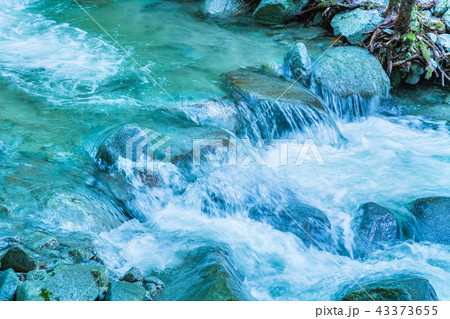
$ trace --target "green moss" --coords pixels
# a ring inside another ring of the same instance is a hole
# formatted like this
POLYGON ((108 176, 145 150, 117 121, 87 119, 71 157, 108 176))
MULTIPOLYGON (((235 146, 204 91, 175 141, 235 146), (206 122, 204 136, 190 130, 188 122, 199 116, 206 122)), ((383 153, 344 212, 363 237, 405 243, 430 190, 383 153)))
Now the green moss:
POLYGON ((42 290, 41 288, 41 293, 38 295, 41 296, 46 301, 50 301, 50 297, 53 293, 43 288, 42 290))

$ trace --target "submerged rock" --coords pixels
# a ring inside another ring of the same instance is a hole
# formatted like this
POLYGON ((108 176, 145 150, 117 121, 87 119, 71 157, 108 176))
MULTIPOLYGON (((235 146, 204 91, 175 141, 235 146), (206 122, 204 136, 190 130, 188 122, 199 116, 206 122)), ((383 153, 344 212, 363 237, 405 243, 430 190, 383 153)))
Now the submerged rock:
POLYGON ((144 301, 146 296, 146 290, 142 287, 140 285, 124 281, 119 282, 112 282, 109 287, 105 300, 108 301, 144 301))
POLYGON ((53 271, 46 274, 43 278, 35 280, 28 280, 19 287, 16 294, 16 300, 23 301, 92 301, 97 299, 100 292, 99 290, 100 280, 96 281, 94 274, 101 272, 100 268, 107 273, 107 268, 103 266, 87 265, 82 265, 62 266, 58 267, 53 271))
POLYGON ((360 206, 359 210, 362 214, 356 219, 358 225, 355 231, 354 244, 355 242, 355 255, 362 257, 379 248, 381 243, 390 243, 400 238, 400 227, 397 220, 391 211, 375 203, 370 202, 360 206))
POLYGON ((341 136, 333 121, 329 116, 323 103, 319 98, 299 84, 253 68, 246 68, 230 72, 225 75, 225 80, 237 104, 238 131, 265 138, 277 138, 288 132, 308 131, 312 127, 322 125, 329 129, 328 135, 335 143, 341 136))
POLYGON ((429 282, 425 279, 417 277, 412 277, 406 278, 394 278, 375 282, 362 286, 363 290, 359 287, 352 289, 341 299, 345 301, 373 301, 371 300, 380 301, 437 301, 438 299, 436 292, 429 282))
POLYGON ((411 211, 416 218, 420 234, 421 239, 425 241, 431 241, 429 242, 450 245, 450 197, 429 197, 415 200, 412 204, 412 208, 411 211))
POLYGON ((297 43, 289 49, 284 58, 285 62, 289 67, 294 75, 294 79, 297 80, 306 75, 307 72, 311 66, 311 60, 308 51, 306 47, 302 42, 297 43))
POLYGON ((12 268, 4 271, 0 272, 0 301, 9 301, 13 300, 18 286, 19 284, 19 279, 12 268))
POLYGON ((245 2, 242 0, 205 0, 202 6, 201 10, 204 15, 219 17, 236 15, 242 11, 245 7, 245 2))
POLYGON ((336 36, 341 35, 345 36, 350 44, 354 45, 358 45, 368 38, 369 34, 365 34, 372 30, 383 21, 383 19, 378 10, 363 10, 359 8, 347 12, 336 14, 330 22, 336 36))
POLYGON ((308 0, 262 0, 258 6, 255 10, 253 14, 253 19, 258 22, 264 24, 272 25, 277 24, 281 24, 286 22, 297 14, 301 12, 301 9, 307 4, 308 0))
POLYGON ((298 202, 297 203, 285 205, 281 209, 279 205, 272 207, 256 207, 250 210, 249 217, 255 220, 264 222, 283 232, 291 232, 303 241, 306 246, 313 246, 323 250, 335 251, 331 234, 331 225, 325 213, 314 207, 298 202))
POLYGON ((136 267, 131 267, 120 280, 123 281, 131 282, 142 281, 143 279, 142 273, 141 273, 140 269, 136 267))
POLYGON ((378 60, 365 49, 357 47, 347 46, 332 48, 323 55, 312 68, 310 74, 305 80, 314 92, 324 99, 327 105, 339 116, 345 118, 352 118, 362 116, 368 116, 379 103, 381 99, 387 98, 390 87, 390 81, 378 60))
POLYGON ((3 257, 1 258, 0 263, 1 265, 0 270, 6 270, 10 268, 17 272, 28 272, 36 268, 36 263, 33 257, 30 256, 22 246, 18 245, 9 249, 3 257))

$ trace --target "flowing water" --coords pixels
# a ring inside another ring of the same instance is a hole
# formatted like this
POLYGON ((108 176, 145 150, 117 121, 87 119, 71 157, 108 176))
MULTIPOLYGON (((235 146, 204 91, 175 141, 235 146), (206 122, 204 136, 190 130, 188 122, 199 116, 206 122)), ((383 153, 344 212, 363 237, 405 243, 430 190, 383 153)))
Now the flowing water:
MULTIPOLYGON (((100 170, 94 157, 101 142, 118 127, 132 123, 161 132, 181 141, 185 132, 179 118, 197 123, 191 130, 232 131, 235 125, 233 109, 228 102, 216 102, 228 94, 220 78, 221 74, 243 67, 265 65, 279 69, 288 46, 301 39, 316 57, 330 45, 331 39, 320 29, 292 25, 283 29, 270 29, 248 23, 248 19, 236 18, 227 22, 206 19, 199 15, 199 2, 142 0, 80 1, 92 15, 140 65, 131 60, 74 2, 54 0, 0 0, 0 239, 4 242, 24 238, 39 230, 75 242, 93 242, 101 258, 119 274, 136 265, 145 272, 158 275, 169 284, 161 299, 187 299, 184 291, 199 284, 199 277, 189 275, 189 270, 200 266, 195 254, 203 247, 222 252, 242 283, 246 298, 262 300, 326 300, 335 298, 344 287, 353 283, 351 277, 362 283, 368 279, 402 273, 420 275, 429 280, 442 300, 450 300, 450 247, 443 245, 407 241, 373 253, 365 260, 352 259, 352 221, 360 204, 373 201, 392 210, 400 219, 410 217, 407 204, 420 196, 450 196, 450 135, 447 115, 430 116, 430 108, 445 109, 449 91, 401 92, 386 105, 376 105, 370 115, 352 123, 336 119, 336 125, 343 137, 343 143, 317 143, 323 163, 307 159, 301 166, 294 165, 299 147, 280 163, 279 145, 264 145, 259 152, 266 162, 264 167, 253 161, 237 166, 210 162, 201 173, 193 171, 189 177, 174 165, 165 165, 161 171, 162 185, 152 188, 131 173, 125 173, 123 184, 118 183, 114 173, 100 170), (249 218, 249 206, 289 205, 295 199, 324 211, 331 223, 333 253, 307 245, 281 227, 249 218), (426 111, 420 115, 420 105, 426 104, 426 111), (164 93, 152 79, 156 80, 169 94, 164 93), (411 93, 423 98, 413 99, 411 93)), ((296 132, 286 137, 302 141, 312 136, 296 132)), ((322 142, 324 131, 319 130, 313 138, 322 142)))

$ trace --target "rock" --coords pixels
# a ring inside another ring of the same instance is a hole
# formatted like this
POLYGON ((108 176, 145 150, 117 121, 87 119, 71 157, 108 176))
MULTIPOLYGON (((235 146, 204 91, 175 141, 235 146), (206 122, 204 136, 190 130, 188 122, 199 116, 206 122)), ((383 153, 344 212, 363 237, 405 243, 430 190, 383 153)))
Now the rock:
POLYGON ((448 10, 443 14, 442 18, 446 27, 449 32, 450 30, 450 10, 448 10))
POLYGON ((422 240, 436 243, 450 245, 450 197, 429 197, 415 200, 411 205, 412 207, 411 211, 416 218, 420 234, 422 240))
POLYGON ((123 281, 131 282, 142 281, 143 279, 142 273, 141 273, 140 269, 136 267, 131 267, 120 280, 123 281))
POLYGON ((106 301, 144 301, 146 294, 146 290, 142 287, 140 285, 124 281, 119 282, 113 282, 111 283, 105 298, 106 301))
MULTIPOLYGON (((287 131, 300 131, 308 128, 315 123, 326 123, 329 127, 333 127, 334 123, 329 116, 323 103, 319 98, 299 84, 253 68, 246 68, 230 72, 225 75, 225 81, 237 103, 236 108, 236 112, 238 117, 237 130, 243 134, 261 136, 264 138, 276 138, 281 136, 287 131)), ((340 133, 335 128, 334 132, 337 137, 340 133)), ((330 130, 329 137, 333 132, 330 130)))
POLYGON ((449 5, 450 1, 450 0, 437 0, 436 4, 433 11, 434 13, 437 17, 441 17, 444 13, 450 9, 449 5))
POLYGON ((420 80, 421 79, 421 75, 424 74, 425 70, 419 64, 415 63, 413 63, 411 67, 411 69, 406 79, 405 80, 406 83, 413 85, 417 84, 420 80))
POLYGON ((308 51, 306 47, 302 42, 297 43, 289 49, 284 58, 285 63, 289 66, 296 80, 304 76, 311 66, 311 60, 308 51))
POLYGON ((423 24, 429 28, 434 31, 441 32, 445 32, 446 28, 445 24, 440 19, 434 18, 423 18, 422 21, 423 24))
POLYGON ((302 203, 298 202, 294 204, 291 203, 283 206, 283 210, 279 205, 268 205, 265 207, 255 207, 249 210, 249 217, 257 221, 262 221, 283 232, 291 232, 303 241, 306 246, 313 246, 323 250, 334 251, 333 240, 331 234, 331 225, 326 215, 318 209, 302 203))
POLYGON ((27 272, 32 270, 36 268, 36 263, 33 257, 28 254, 22 246, 18 245, 9 249, 4 256, 0 260, 1 265, 0 270, 6 270, 10 268, 17 272, 27 272))
POLYGON ((164 282, 160 279, 154 276, 148 276, 143 279, 145 285, 146 284, 153 284, 159 289, 163 289, 165 286, 164 282))
POLYGON ((163 274, 167 280, 167 286, 160 298, 167 300, 200 301, 227 301, 250 300, 243 287, 243 282, 244 278, 237 270, 228 257, 228 248, 224 247, 210 246, 205 246, 186 253, 181 264, 179 266, 169 269, 163 274))
POLYGON ((26 274, 26 279, 29 280, 40 280, 44 278, 47 273, 47 271, 43 269, 37 269, 31 271, 26 274))
POLYGON ((15 273, 13 269, 9 269, 2 272, 0 272, 0 301, 12 301, 14 298, 17 288, 19 284, 19 279, 15 273))
POLYGON ((379 248, 381 243, 390 243, 396 240, 400 239, 400 235, 401 235, 399 223, 391 211, 375 203, 370 202, 361 205, 359 209, 360 215, 355 219, 357 226, 354 239, 356 255, 362 257, 379 248))
POLYGON ((388 97, 390 86, 390 81, 378 60, 365 49, 357 47, 346 46, 348 47, 336 47, 331 49, 322 56, 312 68, 310 73, 305 81, 309 87, 327 103, 327 105, 333 106, 333 110, 338 116, 351 119, 355 117, 368 116, 381 100, 388 97))
POLYGON ((136 162, 141 154, 137 154, 137 152, 128 152, 131 154, 127 154, 127 142, 132 147, 137 142, 141 140, 145 136, 147 132, 139 127, 135 125, 130 124, 123 127, 119 130, 107 141, 100 146, 97 154, 96 158, 101 166, 105 167, 114 165, 117 161, 121 158, 127 159, 131 161, 136 162))
POLYGON ((35 232, 31 237, 25 244, 26 247, 34 251, 39 251, 46 248, 54 248, 60 245, 60 244, 55 236, 50 235, 43 232, 35 232))
POLYGON ((436 43, 437 41, 437 35, 435 33, 429 32, 431 33, 427 33, 427 35, 433 43, 436 43))
POLYGON ((438 37, 438 44, 442 46, 445 50, 446 51, 450 51, 450 34, 440 34, 438 37))
POLYGON ((240 0, 205 0, 202 6, 201 10, 204 15, 217 17, 232 16, 244 11, 245 5, 244 1, 240 0))
POLYGON ((379 24, 383 21, 383 19, 378 11, 379 10, 363 10, 359 8, 347 12, 336 14, 331 21, 331 25, 333 29, 336 36, 341 35, 345 36, 350 44, 358 45, 368 38, 369 35, 364 33, 370 32, 379 24))
POLYGON ((253 19, 258 22, 264 24, 272 25, 277 24, 282 24, 288 21, 296 14, 300 13, 304 6, 307 4, 308 0, 262 0, 258 6, 255 10, 253 14, 253 19))
POLYGON ((345 301, 372 301, 372 299, 376 301, 437 301, 438 299, 437 295, 434 289, 426 279, 415 277, 406 277, 402 278, 394 278, 375 282, 363 286, 364 291, 358 287, 352 289, 341 299, 345 301))
MULTIPOLYGON (((41 300, 54 301, 93 301, 97 299, 99 295, 99 290, 94 276, 92 272, 98 271, 98 266, 85 265, 62 266, 58 267, 53 271, 46 274, 42 279, 34 280, 28 280, 18 288, 16 295, 16 300, 23 301, 37 301, 41 300)), ((102 266, 106 271, 106 267, 102 266)))
POLYGON ((79 247, 71 249, 68 253, 75 263, 79 263, 93 259, 97 258, 96 257, 95 253, 93 248, 84 246, 80 247, 79 247))
POLYGON ((426 10, 422 11, 419 11, 419 14, 421 14, 421 16, 427 18, 431 18, 432 16, 432 14, 430 10, 426 10))

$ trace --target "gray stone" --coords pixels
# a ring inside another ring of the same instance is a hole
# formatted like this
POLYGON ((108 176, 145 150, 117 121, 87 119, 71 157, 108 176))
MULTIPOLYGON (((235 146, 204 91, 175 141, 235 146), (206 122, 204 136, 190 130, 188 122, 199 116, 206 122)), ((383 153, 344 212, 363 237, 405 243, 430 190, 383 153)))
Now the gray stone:
POLYGON ((2 272, 0 272, 0 301, 9 301, 13 300, 18 286, 19 284, 19 279, 15 273, 13 269, 9 269, 2 272))
POLYGON ((36 263, 33 257, 28 254, 22 246, 18 245, 9 249, 4 256, 0 260, 1 265, 0 270, 5 270, 11 268, 17 272, 27 272, 32 270, 36 268, 36 263))
POLYGON ((111 283, 105 298, 106 301, 144 301, 146 294, 146 290, 142 287, 140 285, 124 281, 119 282, 113 282, 111 283))
POLYGON ((342 13, 336 14, 331 21, 331 25, 333 29, 336 36, 341 35, 345 36, 349 42, 354 45, 358 45, 368 38, 369 35, 364 33, 370 32, 379 24, 383 21, 383 19, 378 11, 379 10, 363 10, 358 8, 351 11, 342 13))
POLYGON ((286 22, 301 11, 308 1, 306 0, 262 0, 258 6, 255 10, 253 14, 253 19, 258 22, 264 24, 272 25, 281 24, 286 22))
POLYGON ((412 204, 412 212, 416 218, 418 225, 421 239, 425 241, 431 241, 429 242, 450 245, 450 197, 429 197, 415 200, 412 204))
POLYGON ((400 238, 400 227, 397 220, 391 211, 375 203, 369 202, 360 206, 359 211, 360 215, 355 220, 357 225, 356 227, 354 240, 355 246, 355 255, 362 257, 379 248, 382 243, 391 243, 400 238))
POLYGON ((146 276, 143 280, 145 284, 153 284, 159 289, 163 289, 165 286, 164 282, 160 279, 154 276, 146 276))
POLYGON ((123 281, 131 282, 142 281, 143 277, 143 276, 139 268, 135 267, 131 267, 120 280, 123 281))
POLYGON ((258 134, 266 138, 274 138, 282 136, 287 131, 299 131, 304 128, 311 126, 311 122, 320 121, 324 122, 330 119, 323 102, 316 96, 301 85, 277 76, 252 68, 247 68, 230 72, 225 75, 225 80, 236 102, 237 124, 237 130, 245 134, 249 129, 254 131, 247 133, 252 135, 256 129, 258 134))
POLYGON ((46 270, 42 269, 37 269, 31 271, 26 274, 26 279, 29 280, 40 280, 44 278, 46 276, 47 272, 46 270))
POLYGON ((306 47, 302 42, 297 43, 288 50, 284 58, 285 62, 290 68, 296 80, 304 76, 311 66, 311 60, 308 51, 306 47))
POLYGON ((327 94, 331 94, 338 97, 344 98, 356 95, 363 98, 382 97, 387 97, 390 87, 390 81, 378 60, 365 49, 357 47, 348 46, 332 48, 324 54, 313 67, 309 79, 310 83, 318 94, 323 97, 327 94))
POLYGON ((448 10, 443 14, 442 18, 444 21, 444 23, 448 31, 450 31, 450 10, 448 10))
POLYGON ((373 301, 371 300, 380 301, 437 301, 438 299, 437 295, 434 289, 426 279, 415 277, 405 277, 401 278, 393 278, 374 282, 363 286, 363 290, 359 287, 353 288, 340 298, 345 301, 373 301))
POLYGON ((146 135, 145 131, 139 127, 135 125, 130 124, 123 127, 119 130, 107 141, 100 146, 97 154, 96 158, 101 166, 109 166, 113 165, 121 158, 136 162, 142 154, 134 154, 137 152, 133 152, 133 154, 127 154, 127 147, 127 142, 133 141, 133 137, 137 139, 146 135), (127 158, 127 155, 130 157, 132 158, 127 158))
POLYGON ((237 14, 241 12, 245 12, 245 5, 244 1, 240 0, 205 0, 202 6, 201 10, 204 15, 217 17, 232 16, 237 14))
POLYGON ((334 251, 333 240, 331 234, 331 224, 327 217, 323 212, 316 208, 302 203, 298 202, 285 205, 281 208, 277 205, 268 205, 261 207, 255 207, 250 209, 249 213, 249 217, 255 220, 264 222, 283 232, 290 232, 297 236, 307 246, 313 246, 323 250, 334 251))
POLYGON ((95 253, 93 248, 84 246, 80 246, 82 247, 77 247, 70 250, 68 253, 75 263, 81 263, 81 262, 90 260, 95 258, 95 253))
POLYGON ((440 34, 438 37, 438 44, 442 46, 445 50, 446 51, 450 51, 450 34, 440 34))
POLYGON ((39 280, 28 280, 18 288, 16 295, 16 300, 23 301, 37 300, 58 301, 95 301, 99 295, 99 290, 94 278, 91 265, 74 265, 72 266, 60 266, 53 271, 45 275, 45 277, 39 280))
POLYGON ((429 32, 431 33, 427 33, 427 35, 433 43, 436 43, 438 38, 437 39, 437 35, 435 33, 429 32))
POLYGON ((449 3, 450 5, 450 0, 437 0, 436 5, 434 8, 434 11, 433 11, 436 16, 441 17, 446 11, 450 9, 449 3))

